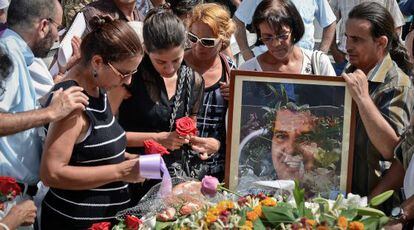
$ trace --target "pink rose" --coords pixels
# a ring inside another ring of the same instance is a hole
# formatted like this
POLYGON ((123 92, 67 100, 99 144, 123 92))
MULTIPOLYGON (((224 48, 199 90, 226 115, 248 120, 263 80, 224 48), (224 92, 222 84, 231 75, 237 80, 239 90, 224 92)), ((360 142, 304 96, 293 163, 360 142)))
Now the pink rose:
POLYGON ((197 130, 196 123, 193 118, 187 117, 183 117, 181 118, 176 120, 176 132, 181 136, 193 135, 193 136, 197 135, 197 130))
POLYGON ((146 140, 142 143, 144 143, 145 153, 148 154, 159 154, 163 155, 165 154, 169 154, 169 151, 163 146, 157 142, 153 140, 146 140))
POLYGON ((216 195, 218 186, 219 186, 219 182, 217 178, 210 176, 206 176, 202 179, 201 192, 202 194, 206 196, 214 197, 216 195))
POLYGON ((174 208, 170 207, 168 208, 167 208, 161 212, 157 214, 156 219, 160 221, 166 222, 170 221, 175 220, 175 218, 176 210, 174 208))

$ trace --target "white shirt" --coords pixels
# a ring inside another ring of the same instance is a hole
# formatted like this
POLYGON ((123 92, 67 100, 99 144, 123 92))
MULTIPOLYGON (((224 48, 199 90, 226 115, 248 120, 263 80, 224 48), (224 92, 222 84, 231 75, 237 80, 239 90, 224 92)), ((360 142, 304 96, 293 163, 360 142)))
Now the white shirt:
POLYGON ((338 39, 339 41, 338 47, 342 52, 346 53, 346 45, 345 26, 348 19, 348 15, 354 6, 359 5, 360 3, 369 1, 376 2, 386 7, 389 11, 394 19, 395 27, 399 27, 405 25, 405 20, 403 15, 400 10, 398 4, 395 0, 331 0, 330 3, 333 11, 338 15, 338 20, 340 14, 340 20, 337 26, 339 29, 338 39))
POLYGON ((407 199, 412 196, 414 195, 414 157, 412 157, 410 161, 410 163, 406 171, 404 179, 404 183, 403 188, 404 186, 404 192, 407 199))
MULTIPOLYGON (((319 68, 320 70, 321 75, 330 76, 336 76, 335 72, 328 56, 324 54, 322 54, 320 58, 319 68)), ((304 57, 302 61, 301 75, 302 74, 312 74, 312 65, 311 63, 312 51, 305 49, 301 48, 304 57)), ((256 71, 263 71, 257 59, 259 57, 255 57, 251 59, 250 59, 242 64, 240 65, 239 70, 256 71)))
POLYGON ((33 63, 29 66, 29 72, 33 81, 34 82, 32 82, 36 92, 36 98, 37 100, 43 96, 50 91, 54 84, 52 75, 50 73, 46 65, 42 59, 40 58, 34 58, 34 59, 33 63))

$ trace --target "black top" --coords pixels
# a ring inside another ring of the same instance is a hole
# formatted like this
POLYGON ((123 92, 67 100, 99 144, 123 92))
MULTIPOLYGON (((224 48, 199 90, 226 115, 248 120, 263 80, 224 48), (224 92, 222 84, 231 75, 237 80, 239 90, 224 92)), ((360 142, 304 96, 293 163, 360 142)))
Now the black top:
MULTIPOLYGON (((70 229, 87 229, 95 222, 109 221, 116 222, 115 217, 116 213, 129 207, 130 198, 128 192, 128 185, 123 182, 114 182, 93 189, 85 190, 70 190, 50 188, 43 202, 42 219, 48 219, 45 223, 45 229, 61 229, 61 226, 71 226, 70 229)), ((90 126, 86 136, 81 142, 74 145, 69 165, 90 167, 104 165, 117 164, 125 160, 124 156, 126 144, 125 132, 112 114, 106 92, 100 90, 99 98, 91 97, 84 92, 89 98, 89 104, 86 108, 85 112, 90 122, 90 126)), ((52 91, 61 88, 66 89, 72 86, 79 85, 74 81, 66 81, 55 85, 52 91)))
MULTIPOLYGON (((175 123, 171 124, 171 116, 176 98, 177 94, 169 99, 163 79, 155 69, 152 64, 148 56, 146 54, 138 68, 138 72, 133 76, 132 81, 128 88, 132 96, 123 101, 119 109, 119 122, 126 131, 141 132, 167 132, 175 130, 175 123)), ((176 92, 179 92, 180 80, 182 81, 182 88, 179 100, 180 104, 177 108, 176 116, 174 120, 186 116, 197 116, 203 99, 204 82, 201 76, 188 67, 183 63, 178 71, 177 86, 176 92)), ((185 157, 189 154, 185 147, 181 149, 171 152, 170 155, 164 155, 164 159, 172 176, 181 175, 190 175, 189 165, 182 165, 183 161, 182 156, 185 157)), ((128 148, 127 151, 131 153, 143 153, 143 148, 128 148)))

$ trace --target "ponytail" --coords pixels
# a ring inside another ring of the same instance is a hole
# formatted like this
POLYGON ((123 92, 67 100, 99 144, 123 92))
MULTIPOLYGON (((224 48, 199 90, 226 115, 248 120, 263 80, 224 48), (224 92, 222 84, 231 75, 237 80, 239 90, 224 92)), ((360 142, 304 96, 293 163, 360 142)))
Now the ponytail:
POLYGON ((413 65, 414 64, 410 62, 410 59, 407 51, 405 47, 400 41, 398 36, 394 32, 393 39, 389 42, 391 42, 390 50, 389 51, 391 58, 395 61, 399 68, 401 68, 403 72, 410 76, 412 76, 413 70, 412 71, 413 65))

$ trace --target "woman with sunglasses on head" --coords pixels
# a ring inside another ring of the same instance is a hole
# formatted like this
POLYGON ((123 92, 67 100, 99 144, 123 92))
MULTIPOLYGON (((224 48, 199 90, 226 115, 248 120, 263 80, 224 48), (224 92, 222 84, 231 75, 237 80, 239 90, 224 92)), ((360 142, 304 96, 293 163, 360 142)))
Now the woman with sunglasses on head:
POLYGON ((41 163, 40 177, 44 184, 50 188, 42 204, 41 224, 43 229, 88 229, 93 223, 106 221, 116 223, 115 213, 130 207, 130 200, 127 183, 135 183, 143 181, 139 174, 139 170, 137 166, 139 159, 125 152, 126 144, 125 132, 116 120, 111 111, 107 96, 106 91, 122 84, 130 84, 132 76, 142 59, 143 51, 139 38, 133 30, 126 22, 105 17, 95 17, 90 22, 93 29, 83 40, 81 46, 81 60, 68 72, 64 82, 56 84, 52 91, 64 89, 74 86, 82 87, 89 103, 84 111, 79 110, 71 114, 66 118, 49 125, 41 163))
MULTIPOLYGON (((205 82, 203 105, 197 118, 198 129, 200 137, 211 137, 203 140, 208 141, 218 141, 221 143, 219 151, 213 152, 204 150, 197 167, 206 174, 215 176, 220 180, 224 179, 225 141, 226 141, 225 118, 228 105, 228 86, 230 70, 236 67, 231 58, 221 53, 225 49, 229 46, 231 36, 235 29, 235 25, 232 21, 229 13, 223 6, 213 3, 206 3, 195 7, 189 20, 189 30, 187 34, 187 38, 191 45, 191 49, 186 51, 185 58, 186 63, 197 72, 201 74, 205 82)), ((201 138, 194 137, 192 141, 193 142, 201 138)))
MULTIPOLYGON (((183 62, 186 37, 185 27, 182 21, 167 9, 154 9, 148 13, 144 22, 143 31, 144 45, 146 53, 130 85, 126 87, 128 91, 117 93, 122 98, 124 94, 130 94, 129 98, 123 101, 119 108, 119 122, 127 132, 128 151, 132 153, 143 154, 143 141, 148 140, 155 140, 171 151, 168 155, 162 156, 172 176, 182 176, 197 177, 198 174, 192 166, 192 159, 199 157, 198 153, 194 155, 190 150, 190 136, 180 136, 175 130, 175 120, 187 116, 195 120, 201 106, 203 96, 204 82, 200 75, 183 62)), ((134 186, 131 192, 134 196, 134 204, 159 180, 150 180, 138 185, 134 186)), ((192 143, 192 148, 197 148, 198 143, 192 143)), ((219 146, 214 146, 216 152, 219 146)))

